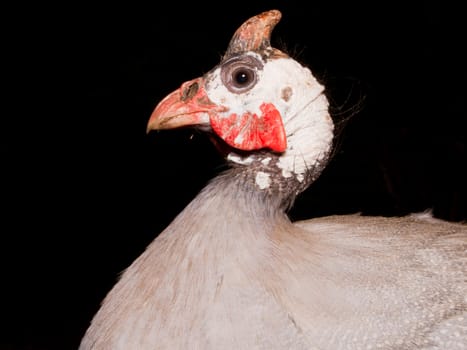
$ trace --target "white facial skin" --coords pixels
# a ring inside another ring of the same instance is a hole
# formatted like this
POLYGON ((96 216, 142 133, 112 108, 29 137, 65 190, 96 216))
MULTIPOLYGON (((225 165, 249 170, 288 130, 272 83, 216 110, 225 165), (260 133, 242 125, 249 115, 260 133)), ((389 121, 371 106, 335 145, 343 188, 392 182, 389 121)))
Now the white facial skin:
MULTIPOLYGON (((224 114, 225 116, 235 113, 240 115, 247 111, 261 115, 259 107, 263 103, 272 103, 281 114, 287 138, 287 149, 279 158, 278 166, 282 169, 282 176, 286 178, 293 176, 299 181, 303 180, 308 169, 314 164, 325 158, 332 144, 333 134, 333 123, 328 111, 328 102, 324 92, 324 88, 313 76, 308 68, 304 67, 294 60, 287 57, 271 59, 264 63, 263 69, 257 69, 258 78, 255 87, 244 93, 233 93, 224 86, 221 80, 219 67, 211 73, 206 86, 206 91, 212 102, 230 108, 224 114)), ((246 157, 241 157, 234 153, 229 153, 228 159, 239 164, 247 164, 256 159, 258 155, 252 154, 246 157)), ((261 175, 256 181, 257 185, 263 189, 270 185, 261 175)), ((255 53, 247 53, 260 60, 260 56, 255 53)), ((269 161, 266 157, 263 161, 269 161)))

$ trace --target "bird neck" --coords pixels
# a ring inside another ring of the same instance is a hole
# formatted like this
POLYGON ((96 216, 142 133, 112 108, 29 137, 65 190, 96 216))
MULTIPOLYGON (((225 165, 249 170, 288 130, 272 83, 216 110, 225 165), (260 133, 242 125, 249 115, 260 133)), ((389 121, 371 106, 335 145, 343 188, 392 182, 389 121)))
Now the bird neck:
MULTIPOLYGON (((263 163, 259 163, 255 172, 255 166, 236 166, 229 169, 215 178, 204 188, 193 202, 199 210, 203 206, 209 213, 215 213, 220 216, 230 220, 238 220, 239 217, 241 221, 252 220, 256 222, 262 220, 271 221, 285 216, 285 212, 283 204, 288 193, 283 188, 283 192, 275 191, 273 185, 262 191, 258 184, 258 175, 262 171, 267 171, 263 163)), ((279 186, 275 189, 279 190, 279 186)))
POLYGON ((246 266, 258 258, 258 252, 266 250, 277 233, 285 231, 291 223, 281 206, 273 198, 255 190, 245 179, 243 175, 234 171, 223 174, 212 180, 156 239, 157 243, 151 245, 145 255, 151 259, 157 257, 168 254, 164 259, 168 265, 177 266, 180 257, 195 264, 208 264, 215 270, 222 269, 221 265, 233 260, 240 260, 246 266))

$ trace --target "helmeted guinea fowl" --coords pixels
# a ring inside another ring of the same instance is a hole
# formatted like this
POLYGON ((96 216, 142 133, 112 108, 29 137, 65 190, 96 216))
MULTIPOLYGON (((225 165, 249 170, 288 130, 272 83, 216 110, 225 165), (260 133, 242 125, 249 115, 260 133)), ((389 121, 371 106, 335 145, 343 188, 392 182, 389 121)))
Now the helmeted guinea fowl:
POLYGON ((81 342, 81 349, 336 349, 467 349, 467 225, 445 222, 424 214, 390 218, 353 215, 332 216, 291 223, 286 213, 296 196, 316 179, 326 164, 333 144, 333 126, 324 89, 309 70, 283 52, 271 47, 270 34, 282 15, 273 9, 250 18, 235 33, 221 62, 204 76, 187 82, 160 102, 149 120, 148 130, 194 126, 211 133, 231 166, 206 186, 198 195, 125 271, 105 299, 81 342))

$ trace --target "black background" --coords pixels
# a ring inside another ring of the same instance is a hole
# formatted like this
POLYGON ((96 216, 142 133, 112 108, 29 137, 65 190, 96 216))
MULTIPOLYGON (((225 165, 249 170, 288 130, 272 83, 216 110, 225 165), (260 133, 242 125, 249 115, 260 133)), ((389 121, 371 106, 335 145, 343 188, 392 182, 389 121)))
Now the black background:
POLYGON ((4 103, 0 125, 1 186, 2 288, 3 292, 1 349, 75 349, 102 299, 122 271, 224 165, 206 136, 187 129, 145 134, 146 123, 157 102, 183 82, 201 75, 217 64, 235 30, 246 19, 262 11, 277 8, 284 14, 273 33, 272 42, 309 66, 327 89, 336 121, 348 120, 338 138, 337 153, 318 181, 299 197, 290 215, 295 219, 331 214, 361 212, 374 215, 399 215, 431 208, 435 216, 456 222, 467 219, 466 167, 466 118, 465 19, 460 8, 445 1, 427 1, 419 4, 360 2, 229 1, 220 3, 182 2, 143 5, 132 2, 102 6, 80 3, 63 5, 21 4, 4 11, 3 40, 4 103))

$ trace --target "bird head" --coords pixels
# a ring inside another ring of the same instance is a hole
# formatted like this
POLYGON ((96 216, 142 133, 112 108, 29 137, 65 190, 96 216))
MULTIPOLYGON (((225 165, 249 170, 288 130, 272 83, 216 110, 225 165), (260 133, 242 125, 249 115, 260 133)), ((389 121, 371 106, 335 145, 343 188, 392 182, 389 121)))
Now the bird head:
POLYGON ((224 144, 228 146, 227 159, 235 165, 251 167, 256 164, 256 185, 261 189, 269 189, 275 183, 286 181, 295 183, 294 191, 298 193, 317 177, 326 163, 330 152, 333 136, 333 123, 328 111, 328 105, 323 86, 315 79, 310 70, 283 52, 271 46, 270 41, 271 32, 282 16, 278 10, 271 10, 250 18, 240 26, 234 34, 220 63, 203 76, 183 83, 180 88, 168 95, 157 105, 148 122, 148 131, 193 126, 209 131, 224 144))

